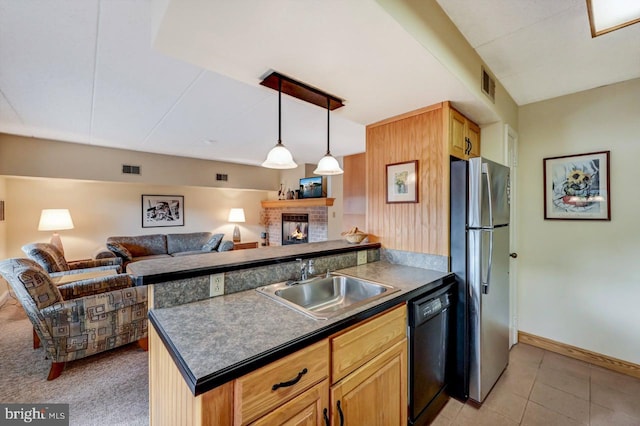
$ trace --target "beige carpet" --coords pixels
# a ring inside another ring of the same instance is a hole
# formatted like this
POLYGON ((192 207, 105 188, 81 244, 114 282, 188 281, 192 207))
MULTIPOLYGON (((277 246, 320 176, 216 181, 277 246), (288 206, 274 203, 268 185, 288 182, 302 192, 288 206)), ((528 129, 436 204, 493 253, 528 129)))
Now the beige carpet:
POLYGON ((135 343, 86 358, 68 363, 61 376, 53 381, 46 380, 50 365, 42 349, 32 350, 32 327, 21 306, 15 299, 9 298, 0 309, 0 403, 68 403, 70 407, 70 425, 84 426, 89 425, 148 425, 148 353, 141 350, 135 343))

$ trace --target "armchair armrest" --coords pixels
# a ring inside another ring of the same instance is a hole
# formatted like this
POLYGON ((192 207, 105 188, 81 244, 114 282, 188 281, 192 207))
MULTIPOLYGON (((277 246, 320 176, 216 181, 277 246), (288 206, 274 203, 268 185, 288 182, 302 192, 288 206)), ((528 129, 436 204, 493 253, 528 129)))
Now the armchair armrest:
POLYGON ((133 287, 134 283, 130 275, 123 274, 93 278, 72 282, 59 286, 58 289, 65 301, 76 299, 84 297, 133 287))
POLYGON ((71 270, 93 268, 97 267, 110 266, 119 266, 121 271, 122 259, 118 257, 114 257, 112 258, 104 258, 85 260, 73 261, 67 262, 67 263, 71 270))
POLYGON ((117 265, 111 265, 109 266, 101 266, 93 268, 79 269, 72 269, 68 271, 55 272, 49 273, 50 277, 54 278, 65 275, 72 275, 88 273, 99 271, 111 270, 115 273, 120 273, 121 267, 117 265))

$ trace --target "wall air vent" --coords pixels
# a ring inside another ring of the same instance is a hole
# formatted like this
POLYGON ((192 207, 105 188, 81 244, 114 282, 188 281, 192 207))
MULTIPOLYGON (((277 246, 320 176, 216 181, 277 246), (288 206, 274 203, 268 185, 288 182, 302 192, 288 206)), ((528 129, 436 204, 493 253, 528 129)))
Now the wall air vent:
POLYGON ((216 181, 228 181, 228 175, 226 174, 216 174, 216 181))
POLYGON ((495 79, 486 71, 484 67, 481 67, 482 72, 481 83, 481 88, 482 92, 486 95, 495 103, 495 79))
POLYGON ((122 165, 122 173, 125 174, 141 175, 141 166, 129 165, 122 165))

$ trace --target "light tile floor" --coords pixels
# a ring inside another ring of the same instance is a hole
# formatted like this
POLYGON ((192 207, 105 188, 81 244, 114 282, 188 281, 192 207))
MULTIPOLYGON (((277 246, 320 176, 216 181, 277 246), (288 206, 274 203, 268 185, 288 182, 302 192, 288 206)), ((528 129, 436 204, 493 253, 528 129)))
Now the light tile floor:
POLYGON ((640 426, 640 380, 580 361, 520 343, 511 348, 509 365, 483 404, 479 409, 451 398, 432 424, 438 426, 485 426, 519 425, 534 426, 567 426, 578 425, 607 426, 640 426))

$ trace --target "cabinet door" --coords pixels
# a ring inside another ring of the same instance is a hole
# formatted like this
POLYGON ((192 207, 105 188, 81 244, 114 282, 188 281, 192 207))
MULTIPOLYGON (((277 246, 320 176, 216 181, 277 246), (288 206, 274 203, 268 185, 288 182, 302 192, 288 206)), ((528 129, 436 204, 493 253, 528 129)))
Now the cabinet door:
POLYGON ((342 380, 331 389, 331 400, 332 426, 356 426, 360 425, 375 426, 407 425, 407 339, 399 342, 342 380))
POLYGON ((465 128, 466 118, 454 109, 450 109, 449 130, 449 134, 450 138, 449 143, 449 154, 460 159, 467 159, 466 153, 467 145, 465 138, 466 134, 465 128))
POLYGON ((317 385, 259 419, 251 424, 254 426, 270 426, 275 425, 298 426, 327 426, 324 419, 328 412, 328 399, 329 389, 328 380, 325 380, 317 385))
POLYGON ((479 157, 480 155, 480 148, 481 144, 480 139, 480 128, 474 123, 467 120, 467 137, 469 140, 470 146, 470 150, 468 153, 468 158, 479 157))

